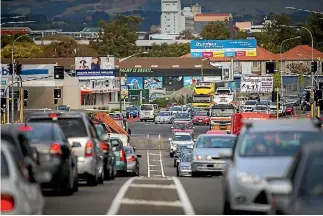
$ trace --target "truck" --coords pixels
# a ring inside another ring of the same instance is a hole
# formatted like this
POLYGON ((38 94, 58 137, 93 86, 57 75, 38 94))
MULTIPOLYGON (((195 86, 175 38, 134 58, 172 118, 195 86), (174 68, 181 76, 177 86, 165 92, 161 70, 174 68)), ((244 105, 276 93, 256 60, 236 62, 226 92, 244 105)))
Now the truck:
POLYGON ((272 118, 271 114, 261 113, 243 112, 241 113, 235 113, 232 117, 232 134, 239 135, 241 129, 243 125, 243 121, 246 120, 268 120, 272 118))
POLYGON ((232 132, 231 121, 232 123, 232 115, 234 115, 236 111, 235 106, 231 104, 227 105, 228 104, 214 104, 210 109, 210 113, 209 111, 210 117, 210 130, 219 130, 224 131, 229 134, 232 132))
POLYGON ((197 82, 194 87, 193 100, 193 104, 192 102, 193 107, 200 108, 209 108, 211 105, 213 101, 215 90, 215 85, 213 82, 203 81, 197 81, 197 82))

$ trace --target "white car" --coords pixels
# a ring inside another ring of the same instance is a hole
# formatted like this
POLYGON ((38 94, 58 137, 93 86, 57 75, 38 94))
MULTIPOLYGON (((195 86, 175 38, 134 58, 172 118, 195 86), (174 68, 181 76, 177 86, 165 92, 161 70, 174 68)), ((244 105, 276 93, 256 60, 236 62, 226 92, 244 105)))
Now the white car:
POLYGON ((44 211, 45 203, 39 183, 49 182, 52 177, 50 173, 46 172, 36 172, 34 177, 38 183, 30 182, 28 179, 28 171, 24 167, 17 165, 20 162, 15 160, 18 153, 14 147, 6 141, 1 140, 1 215, 43 215, 44 211))
POLYGON ((230 88, 226 87, 218 87, 216 90, 214 97, 214 100, 215 104, 232 104, 234 99, 234 93, 230 88))
POLYGON ((167 111, 162 111, 158 113, 157 112, 155 119, 155 124, 164 124, 162 123, 170 124, 172 123, 174 116, 172 113, 173 112, 167 111))
POLYGON ((194 141, 192 135, 190 133, 182 132, 176 132, 175 134, 174 132, 173 138, 169 138, 170 144, 170 157, 173 157, 175 152, 177 148, 177 145, 181 145, 186 144, 184 145, 192 146, 194 145, 194 141))
POLYGON ((243 109, 244 112, 252 112, 256 106, 258 101, 256 100, 249 100, 247 101, 246 101, 244 106, 243 109))

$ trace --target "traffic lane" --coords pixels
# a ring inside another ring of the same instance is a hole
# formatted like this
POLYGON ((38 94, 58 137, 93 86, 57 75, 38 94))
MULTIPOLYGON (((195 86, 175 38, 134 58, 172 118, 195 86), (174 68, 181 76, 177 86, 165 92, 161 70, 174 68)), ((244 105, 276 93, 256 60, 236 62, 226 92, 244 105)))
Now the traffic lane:
MULTIPOLYGON (((75 193, 71 196, 62 196, 55 192, 50 190, 44 191, 44 196, 46 203, 45 209, 45 213, 49 215, 101 215, 106 213, 114 198, 118 192, 120 188, 130 177, 116 177, 115 180, 105 181, 103 185, 99 185, 95 187, 88 186, 82 181, 79 182, 79 191, 75 193)), ((139 160, 140 170, 140 174, 147 177, 147 160, 146 151, 142 151, 138 150, 135 154, 139 154, 142 156, 139 160)))

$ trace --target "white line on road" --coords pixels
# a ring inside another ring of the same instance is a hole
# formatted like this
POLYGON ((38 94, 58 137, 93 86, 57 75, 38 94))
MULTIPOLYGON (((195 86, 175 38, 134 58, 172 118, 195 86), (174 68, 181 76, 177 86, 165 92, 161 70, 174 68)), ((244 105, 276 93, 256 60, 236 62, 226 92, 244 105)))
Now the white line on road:
POLYGON ((171 177, 159 178, 150 177, 152 178, 141 177, 137 177, 139 178, 136 178, 136 180, 143 181, 172 181, 173 179, 171 177))
POLYGON ((173 180, 176 186, 178 194, 180 200, 184 211, 186 215, 195 215, 195 213, 191 203, 185 190, 183 186, 177 177, 172 177, 173 180))
POLYGON ((140 205, 148 205, 159 206, 176 207, 182 207, 182 205, 180 201, 171 201, 173 202, 165 201, 158 201, 144 200, 130 199, 126 198, 122 200, 122 204, 140 205))
POLYGON ((163 167, 162 156, 161 151, 159 152, 160 154, 160 163, 161 171, 164 178, 165 176, 163 167))
POLYGON ((147 157, 148 171, 148 177, 150 177, 150 167, 149 156, 149 152, 147 149, 147 157))
POLYGON ((136 178, 131 178, 127 180, 122 186, 115 197, 107 213, 107 215, 117 215, 118 211, 119 211, 122 200, 128 189, 132 183, 136 178))
POLYGON ((150 172, 161 172, 161 170, 150 170, 150 172))
POLYGON ((169 185, 165 185, 151 184, 131 184, 130 187, 141 188, 147 188, 162 189, 176 189, 176 186, 173 184, 169 185))
POLYGON ((163 165, 162 158, 162 154, 160 150, 159 153, 150 153, 147 149, 147 157, 148 173, 148 177, 152 177, 151 171, 152 172, 161 172, 161 175, 154 175, 154 174, 152 175, 156 177, 158 176, 165 177, 163 165), (159 156, 159 160, 151 160, 150 159, 151 156, 159 156), (153 164, 155 165, 151 165, 150 162, 152 161, 156 161, 156 162, 158 161, 159 163, 159 165, 153 164), (154 168, 160 167, 160 170, 154 169, 149 168, 152 167, 156 167, 154 168))

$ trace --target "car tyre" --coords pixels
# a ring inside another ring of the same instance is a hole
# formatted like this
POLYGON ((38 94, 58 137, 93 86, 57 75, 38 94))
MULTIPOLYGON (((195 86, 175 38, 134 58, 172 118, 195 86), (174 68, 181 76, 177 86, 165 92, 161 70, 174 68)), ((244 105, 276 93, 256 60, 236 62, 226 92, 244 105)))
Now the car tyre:
POLYGON ((232 210, 230 204, 228 200, 225 200, 223 206, 223 215, 233 215, 235 214, 235 210, 234 212, 233 209, 232 210))
POLYGON ((97 186, 98 183, 96 175, 88 175, 86 179, 87 185, 92 186, 97 186))
POLYGON ((180 177, 178 168, 177 167, 176 173, 177 177, 180 177))
POLYGON ((62 194, 63 195, 69 196, 73 194, 74 190, 74 186, 75 178, 74 179, 73 171, 71 167, 69 167, 69 170, 68 181, 64 183, 60 189, 60 191, 62 194))
POLYGON ((192 177, 199 177, 200 176, 198 172, 192 172, 192 177))
POLYGON ((98 184, 104 184, 104 180, 105 176, 104 174, 104 170, 102 170, 101 173, 101 175, 98 179, 98 184))
POLYGON ((73 192, 78 192, 79 188, 78 181, 78 172, 76 167, 75 170, 75 174, 73 186, 73 192))
POLYGON ((173 158, 174 154, 170 152, 170 157, 173 158))
POLYGON ((140 119, 141 122, 144 122, 142 121, 144 120, 140 119))

